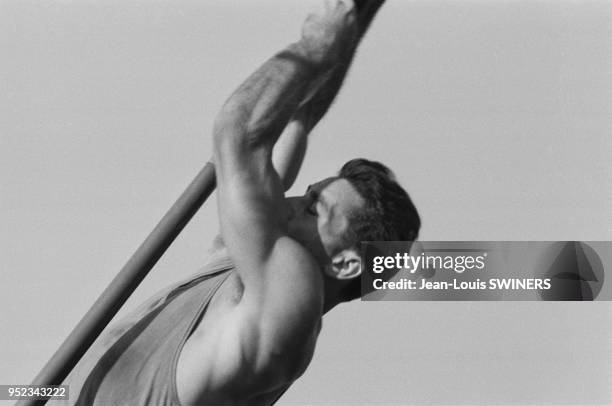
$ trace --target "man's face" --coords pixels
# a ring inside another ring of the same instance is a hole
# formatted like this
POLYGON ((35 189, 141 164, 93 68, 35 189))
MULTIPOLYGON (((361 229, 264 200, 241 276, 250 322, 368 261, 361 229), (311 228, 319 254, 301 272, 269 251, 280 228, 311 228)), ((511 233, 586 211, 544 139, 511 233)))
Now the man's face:
POLYGON ((311 185, 303 196, 286 198, 288 213, 288 234, 306 247, 315 257, 321 263, 329 262, 330 257, 343 248, 342 243, 342 238, 348 227, 350 214, 355 210, 361 209, 365 204, 364 200, 348 180, 341 178, 333 177, 311 185))

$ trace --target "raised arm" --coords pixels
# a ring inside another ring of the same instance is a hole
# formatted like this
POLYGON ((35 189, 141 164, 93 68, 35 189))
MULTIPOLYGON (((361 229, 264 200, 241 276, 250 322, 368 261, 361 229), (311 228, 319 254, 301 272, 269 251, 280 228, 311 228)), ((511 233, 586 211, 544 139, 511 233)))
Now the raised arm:
POLYGON ((279 136, 303 100, 321 84, 323 79, 339 62, 356 37, 355 14, 350 1, 333 1, 326 3, 326 8, 321 14, 311 14, 304 24, 301 39, 270 59, 241 85, 225 104, 217 118, 214 129, 214 157, 217 174, 219 213, 223 238, 245 287, 245 292, 263 292, 280 238, 285 237, 286 223, 283 202, 283 187, 271 161, 272 149, 279 136))

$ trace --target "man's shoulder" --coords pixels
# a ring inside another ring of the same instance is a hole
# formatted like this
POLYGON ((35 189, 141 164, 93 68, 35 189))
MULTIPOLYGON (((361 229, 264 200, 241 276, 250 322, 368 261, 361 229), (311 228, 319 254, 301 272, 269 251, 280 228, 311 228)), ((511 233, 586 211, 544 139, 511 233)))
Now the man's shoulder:
POLYGON ((324 294, 323 272, 314 257, 300 244, 290 237, 283 236, 278 239, 274 247, 273 252, 266 264, 267 283, 263 292, 263 299, 280 307, 285 307, 289 301, 294 309, 308 312, 322 309, 324 294))
MULTIPOLYGON (((277 363, 284 357, 293 359, 286 364, 296 367, 299 363, 296 358, 303 359, 305 354, 311 354, 319 331, 321 319, 323 312, 324 294, 322 273, 316 261, 305 248, 291 238, 279 238, 275 251, 268 265, 271 277, 260 301, 255 301, 254 306, 260 307, 248 309, 257 315, 259 334, 263 345, 261 349, 266 356, 270 357, 271 364, 277 363)), ((250 306, 254 305, 246 301, 245 305, 250 306)), ((249 293, 245 291, 245 297, 249 293)))
MULTIPOLYGON (((315 330, 321 320, 324 299, 323 274, 317 262, 303 246, 291 238, 282 236, 275 244, 273 251, 265 265, 267 275, 263 289, 250 287, 242 282, 241 274, 245 272, 256 272, 256 269, 245 269, 241 272, 233 272, 216 293, 210 306, 211 310, 217 309, 217 302, 224 313, 230 312, 240 314, 237 319, 247 318, 263 321, 265 325, 275 324, 278 331, 294 328, 294 324, 298 319, 302 326, 309 326, 315 330)), ((219 248, 213 256, 216 260, 231 264, 232 260, 231 254, 224 248, 219 248)))
POLYGON ((321 273, 320 266, 312 254, 301 244, 294 239, 285 235, 279 237, 274 245, 273 253, 270 258, 269 266, 275 268, 280 267, 287 272, 299 273, 301 276, 313 278, 313 281, 320 280, 321 273))

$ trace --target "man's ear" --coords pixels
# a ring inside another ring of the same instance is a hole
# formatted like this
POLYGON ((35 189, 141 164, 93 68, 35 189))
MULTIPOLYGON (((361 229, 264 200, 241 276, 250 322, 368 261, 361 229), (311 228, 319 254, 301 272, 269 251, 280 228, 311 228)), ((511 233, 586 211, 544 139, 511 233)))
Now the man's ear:
POLYGON ((326 268, 326 273, 335 279, 344 280, 352 279, 360 276, 362 271, 361 256, 353 249, 346 249, 339 252, 332 257, 331 266, 326 268))

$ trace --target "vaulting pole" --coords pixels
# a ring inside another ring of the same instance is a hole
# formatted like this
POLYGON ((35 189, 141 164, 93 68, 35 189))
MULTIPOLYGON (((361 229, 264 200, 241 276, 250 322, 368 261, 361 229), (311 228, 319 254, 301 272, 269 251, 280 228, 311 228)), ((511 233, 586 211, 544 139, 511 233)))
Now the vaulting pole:
MULTIPOLYGON (((132 293, 213 191, 215 187, 215 175, 214 166, 208 163, 200 172, 149 235, 65 340, 56 352, 33 381, 31 385, 60 385, 66 377, 112 319, 132 293)), ((17 403, 24 406, 45 404, 47 400, 30 400, 17 403)))

